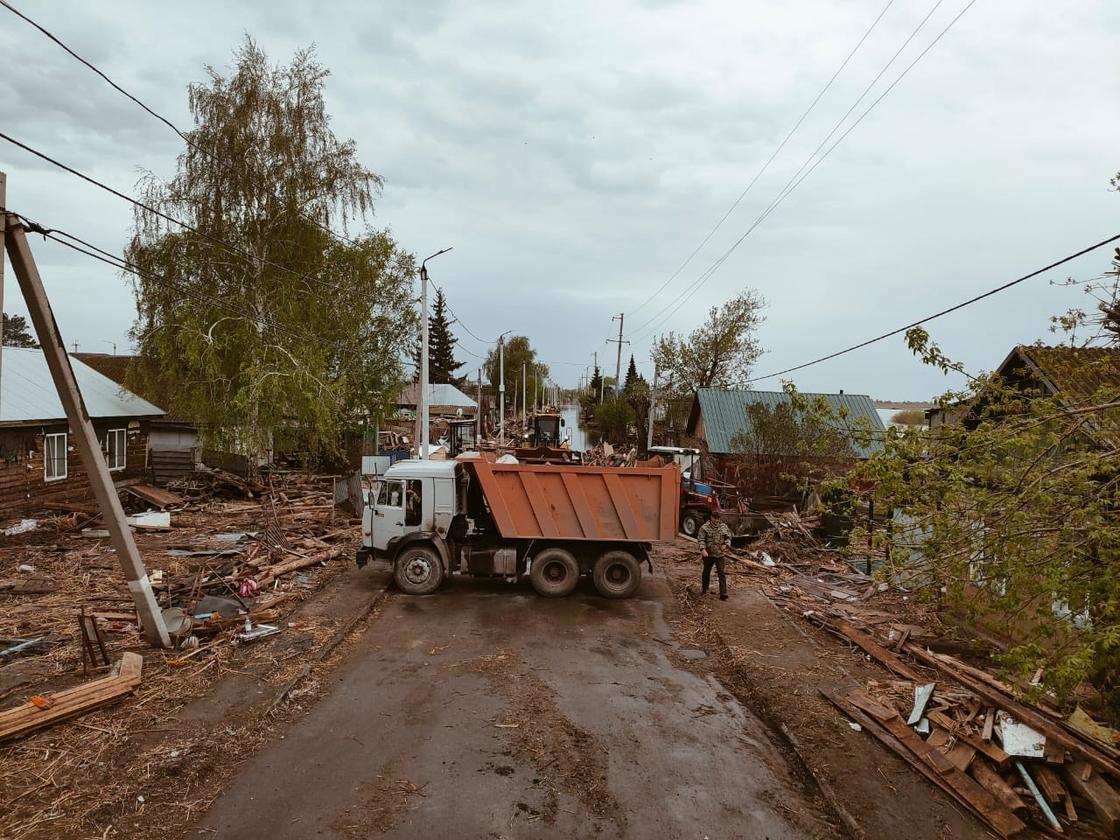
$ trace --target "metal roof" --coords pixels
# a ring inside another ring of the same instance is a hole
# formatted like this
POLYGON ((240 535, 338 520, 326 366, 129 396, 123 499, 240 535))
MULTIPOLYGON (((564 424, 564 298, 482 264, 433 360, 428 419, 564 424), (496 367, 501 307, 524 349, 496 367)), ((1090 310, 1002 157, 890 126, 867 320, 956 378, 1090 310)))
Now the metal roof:
MULTIPOLYGON (((428 384, 429 405, 471 408, 477 408, 477 403, 454 385, 448 384, 428 384)), ((408 406, 416 406, 418 402, 418 387, 415 382, 403 388, 397 405, 408 406)))
MULTIPOLYGON (((0 353, 0 423, 6 425, 44 421, 65 421, 66 415, 58 395, 42 350, 4 347, 0 353)), ((71 363, 90 418, 121 417, 160 417, 165 413, 162 409, 142 399, 71 356, 71 363)))
MULTIPOLYGON (((749 422, 746 409, 750 405, 763 405, 772 410, 777 404, 789 404, 790 396, 784 392, 745 390, 700 389, 696 395, 702 417, 704 433, 710 453, 733 453, 732 438, 749 430, 749 422)), ((870 397, 866 395, 801 393, 807 399, 823 398, 833 410, 844 412, 849 423, 865 418, 871 431, 884 432, 885 428, 870 397)), ((857 457, 868 458, 882 447, 881 441, 875 438, 869 447, 853 446, 857 457)), ((690 420, 690 428, 695 429, 694 422, 690 420)))

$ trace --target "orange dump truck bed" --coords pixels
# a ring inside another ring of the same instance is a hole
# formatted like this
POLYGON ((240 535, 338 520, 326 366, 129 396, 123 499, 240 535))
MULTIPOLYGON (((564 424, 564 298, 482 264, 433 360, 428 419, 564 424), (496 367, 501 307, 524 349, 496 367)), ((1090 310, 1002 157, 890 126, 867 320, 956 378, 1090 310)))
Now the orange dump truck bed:
POLYGON ((500 534, 506 539, 543 539, 648 542, 674 540, 677 531, 680 475, 675 465, 659 468, 630 468, 536 464, 499 464, 480 459, 461 459, 479 483, 500 534))

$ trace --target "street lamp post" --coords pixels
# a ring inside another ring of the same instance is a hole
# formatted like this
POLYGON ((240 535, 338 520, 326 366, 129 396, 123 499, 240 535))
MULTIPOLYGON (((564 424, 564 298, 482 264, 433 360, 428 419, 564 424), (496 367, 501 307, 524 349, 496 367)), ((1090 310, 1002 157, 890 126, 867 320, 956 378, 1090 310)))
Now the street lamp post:
POLYGON ((421 282, 422 322, 422 344, 418 388, 419 392, 418 403, 418 412, 420 416, 420 439, 418 443, 418 455, 420 459, 427 459, 429 455, 430 424, 429 419, 429 329, 428 306, 428 273, 426 267, 427 261, 451 250, 451 246, 439 251, 423 260, 420 271, 421 282))

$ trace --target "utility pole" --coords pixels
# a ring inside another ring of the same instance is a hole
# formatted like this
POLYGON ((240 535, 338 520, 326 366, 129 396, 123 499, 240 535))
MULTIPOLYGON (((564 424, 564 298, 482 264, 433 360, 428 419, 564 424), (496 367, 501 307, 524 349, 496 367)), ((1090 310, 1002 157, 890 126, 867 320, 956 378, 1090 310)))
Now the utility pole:
POLYGON ((523 361, 523 367, 521 380, 522 388, 522 405, 523 433, 528 430, 527 417, 527 380, 526 376, 527 372, 527 363, 523 361))
POLYGON ((481 416, 482 418, 482 369, 478 368, 477 389, 476 426, 476 446, 480 445, 482 437, 481 416))
MULTIPOLYGON (((597 356, 597 351, 593 351, 594 363, 594 367, 598 372, 600 376, 600 389, 599 402, 602 403, 603 399, 603 391, 604 379, 601 370, 598 369, 597 356)), ((592 395, 594 397, 593 392, 592 395)))
POLYGON ((422 334, 421 361, 419 376, 419 410, 421 426, 418 455, 420 459, 425 460, 429 457, 429 442, 430 432, 429 409, 429 329, 428 306, 428 275, 426 262, 452 249, 449 246, 422 260, 420 273, 421 281, 422 321, 422 334))
POLYGON ((498 338, 499 350, 499 393, 500 397, 499 404, 499 446, 504 446, 505 432, 505 391, 504 368, 504 333, 498 338))
POLYGON ((618 320, 618 355, 615 356, 615 390, 617 390, 619 385, 622 384, 623 366, 623 322, 626 317, 625 312, 618 312, 618 316, 609 320, 618 320))
POLYGON ((655 414, 658 370, 655 362, 654 369, 653 382, 650 392, 650 402, 648 424, 646 450, 647 454, 653 443, 653 437, 655 414))
POLYGON ((27 241, 25 224, 15 215, 6 215, 5 246, 70 427, 75 438, 87 477, 123 571, 145 636, 151 644, 164 648, 172 647, 169 634, 131 531, 127 523, 93 426, 82 397, 61 335, 27 241))

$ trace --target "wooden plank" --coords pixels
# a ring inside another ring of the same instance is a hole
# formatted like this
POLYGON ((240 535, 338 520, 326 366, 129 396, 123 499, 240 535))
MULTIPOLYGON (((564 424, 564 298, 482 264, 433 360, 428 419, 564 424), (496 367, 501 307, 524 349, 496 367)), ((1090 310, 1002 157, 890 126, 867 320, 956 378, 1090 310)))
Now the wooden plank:
POLYGON ((1032 764, 1033 777, 1049 802, 1057 804, 1068 793, 1055 771, 1045 764, 1032 764))
POLYGON ((1075 762, 1063 767, 1065 779, 1070 788, 1090 803, 1098 820, 1105 825, 1110 834, 1114 834, 1120 825, 1120 796, 1101 775, 1094 773, 1087 779, 1083 778, 1085 766, 1083 762, 1075 762))
POLYGON ((898 656, 880 645, 870 636, 844 620, 837 619, 828 621, 828 625, 853 642, 895 674, 916 682, 923 682, 923 678, 902 661, 898 656))
POLYGON ((967 770, 970 765, 977 754, 977 750, 968 744, 958 740, 948 752, 947 757, 952 764, 959 770, 963 772, 967 770))
POLYGON ((930 711, 927 716, 931 721, 983 754, 1002 768, 1010 761, 1010 756, 998 746, 990 741, 976 736, 951 718, 939 711, 930 711))
POLYGON ((912 643, 908 643, 905 651, 920 661, 942 670, 953 677, 956 681, 992 705, 1006 712, 1019 721, 1031 727, 1049 739, 1053 739, 1073 755, 1092 764, 1094 768, 1120 779, 1120 765, 1106 755, 1075 738, 1048 718, 989 685, 955 668, 941 658, 924 650, 912 643))
POLYGON ((74 692, 60 692, 49 697, 54 701, 50 708, 42 709, 30 702, 20 707, 0 714, 0 740, 22 736, 100 707, 123 697, 133 691, 139 683, 139 677, 126 676, 122 677, 111 677, 93 681, 97 685, 81 694, 74 692))
POLYGON ((993 734, 995 715, 995 709, 990 705, 985 708, 985 719, 981 736, 984 741, 991 742, 993 734))
MULTIPOLYGON (((1026 829, 1026 825, 994 795, 951 763, 948 758, 924 741, 895 713, 893 717, 881 721, 882 726, 917 756, 935 769, 953 790, 956 797, 973 809, 996 833, 1005 838, 1016 836, 1026 829)), ((848 695, 849 701, 858 707, 866 706, 866 695, 857 691, 848 695)))
POLYGON ((184 503, 184 498, 170 491, 154 487, 148 484, 139 483, 126 487, 128 492, 161 508, 184 503))
POLYGON ((979 783, 1000 800, 1005 807, 1014 812, 1024 811, 1028 808, 1027 804, 1001 776, 984 761, 974 761, 969 769, 971 774, 979 783))

